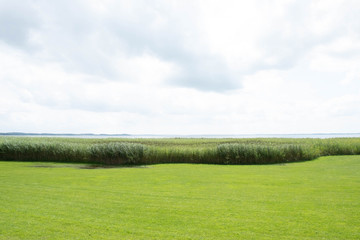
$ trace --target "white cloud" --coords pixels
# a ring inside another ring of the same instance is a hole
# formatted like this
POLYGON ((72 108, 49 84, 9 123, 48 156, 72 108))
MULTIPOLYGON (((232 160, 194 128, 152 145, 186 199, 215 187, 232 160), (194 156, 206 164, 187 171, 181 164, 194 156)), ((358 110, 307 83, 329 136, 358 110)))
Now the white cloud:
POLYGON ((270 2, 258 1, 245 2, 235 1, 151 1, 60 1, 51 3, 44 1, 0 2, 1 23, 0 42, 0 132, 21 131, 27 132, 162 133, 194 134, 273 133, 341 132, 358 132, 360 84, 359 64, 360 60, 360 4, 356 1, 305 1, 279 0, 270 2))

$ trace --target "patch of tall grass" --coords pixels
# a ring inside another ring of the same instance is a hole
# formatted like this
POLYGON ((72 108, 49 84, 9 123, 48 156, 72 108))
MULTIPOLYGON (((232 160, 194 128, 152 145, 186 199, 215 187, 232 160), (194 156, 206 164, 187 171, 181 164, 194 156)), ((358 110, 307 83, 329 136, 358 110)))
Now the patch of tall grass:
POLYGON ((86 146, 79 144, 57 143, 38 141, 30 142, 32 141, 4 141, 0 143, 0 159, 3 160, 26 161, 42 161, 65 162, 88 162, 88 151, 86 146))
POLYGON ((135 143, 106 143, 104 144, 97 144, 91 145, 88 149, 91 161, 92 162, 102 163, 109 164, 119 164, 123 165, 132 164, 139 164, 143 163, 143 159, 146 148, 144 145, 135 143))
POLYGON ((84 162, 106 164, 146 164, 169 163, 196 163, 219 164, 266 164, 292 162, 315 159, 320 156, 339 155, 351 155, 360 154, 360 138, 313 139, 288 139, 272 138, 266 139, 262 138, 254 139, 90 139, 38 138, 0 137, 0 160, 31 161, 74 162, 84 162))
POLYGON ((218 158, 222 160, 224 164, 264 164, 279 163, 301 161, 313 159, 319 156, 315 152, 311 150, 309 146, 301 145, 295 145, 289 144, 281 145, 239 144, 222 144, 217 147, 217 152, 218 158))
POLYGON ((186 148, 176 147, 170 148, 152 147, 147 149, 144 163, 148 164, 167 163, 200 163, 217 164, 222 163, 218 161, 216 152, 216 148, 205 148, 207 149, 199 148, 200 149, 192 148, 186 148))

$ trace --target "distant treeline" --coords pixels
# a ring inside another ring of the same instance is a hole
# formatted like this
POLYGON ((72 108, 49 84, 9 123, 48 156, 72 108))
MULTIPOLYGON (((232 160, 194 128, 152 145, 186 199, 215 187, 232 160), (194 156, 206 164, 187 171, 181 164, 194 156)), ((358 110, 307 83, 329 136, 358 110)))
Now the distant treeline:
POLYGON ((360 138, 307 139, 252 138, 248 139, 127 139, 90 139, 68 138, 4 137, 0 137, 0 160, 7 161, 38 161, 91 163, 104 164, 135 165, 166 163, 195 163, 218 164, 267 164, 293 162, 311 160, 321 156, 338 155, 349 155, 360 154, 360 138))

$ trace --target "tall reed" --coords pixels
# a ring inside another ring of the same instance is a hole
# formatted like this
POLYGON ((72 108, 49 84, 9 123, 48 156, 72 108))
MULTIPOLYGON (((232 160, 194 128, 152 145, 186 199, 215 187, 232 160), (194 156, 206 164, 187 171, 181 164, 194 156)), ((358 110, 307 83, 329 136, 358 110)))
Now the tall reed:
POLYGON ((82 162, 106 164, 146 164, 169 163, 197 163, 220 164, 265 164, 291 162, 310 160, 320 156, 335 155, 347 155, 360 154, 360 138, 318 139, 208 139, 72 139, 50 138, 22 138, 0 137, 0 160, 33 161, 74 162, 82 162))
POLYGON ((87 146, 82 145, 78 144, 58 143, 45 142, 17 141, 5 141, 0 143, 0 159, 3 160, 30 161, 43 161, 66 162, 88 162, 88 153, 87 146))
POLYGON ((108 143, 106 144, 97 144, 90 146, 89 150, 90 156, 90 161, 93 162, 109 164, 143 164, 144 153, 147 147, 141 144, 131 143, 108 143))
POLYGON ((217 154, 219 159, 221 159, 223 164, 264 164, 279 163, 300 161, 313 159, 318 156, 312 152, 309 147, 302 145, 293 145, 289 144, 283 145, 264 145, 242 144, 234 144, 224 144, 218 145, 217 150, 217 154))

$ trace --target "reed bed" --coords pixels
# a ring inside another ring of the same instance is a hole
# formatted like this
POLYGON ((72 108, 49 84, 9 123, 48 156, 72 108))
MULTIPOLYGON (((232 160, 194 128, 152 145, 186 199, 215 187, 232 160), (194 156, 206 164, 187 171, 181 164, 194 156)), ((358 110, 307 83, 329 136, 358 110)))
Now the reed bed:
POLYGON ((360 154, 360 138, 309 139, 262 138, 252 139, 88 139, 66 138, 46 138, 0 137, 0 160, 11 161, 36 161, 71 162, 130 165, 168 163, 195 163, 218 164, 271 164, 311 160, 321 156, 340 155, 353 155, 360 154))

